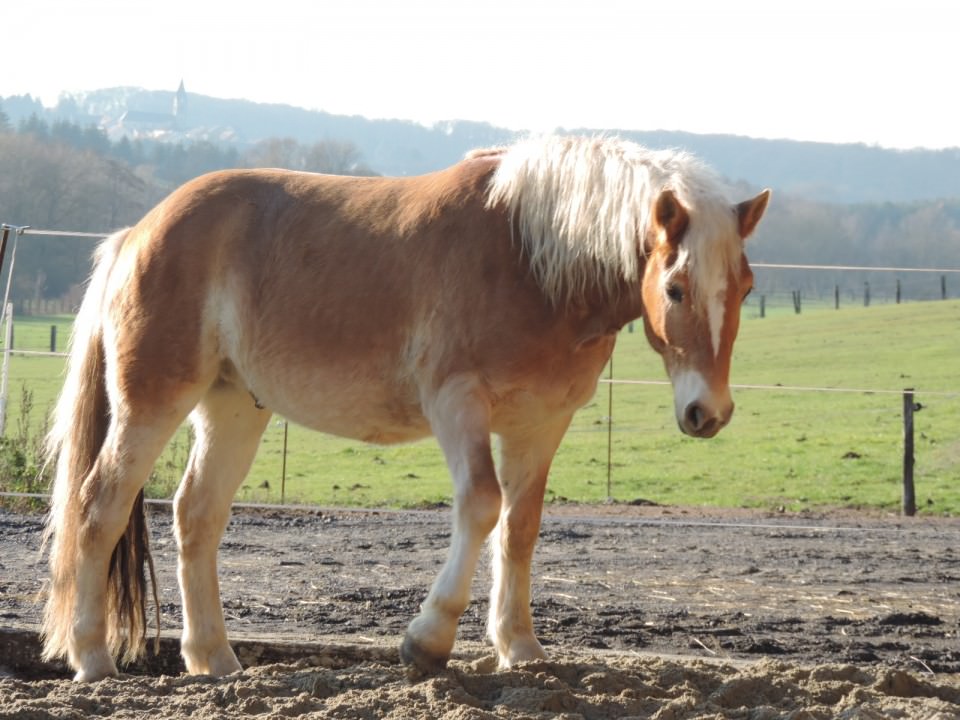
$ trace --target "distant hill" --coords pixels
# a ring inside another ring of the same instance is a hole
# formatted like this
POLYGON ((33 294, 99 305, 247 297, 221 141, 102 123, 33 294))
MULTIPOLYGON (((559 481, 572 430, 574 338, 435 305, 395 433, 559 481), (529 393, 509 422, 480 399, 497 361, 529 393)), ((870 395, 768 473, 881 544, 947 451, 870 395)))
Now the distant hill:
MULTIPOLYGON (((131 132, 164 133, 174 140, 206 139, 245 146, 270 137, 290 137, 298 141, 341 140, 355 144, 367 165, 385 175, 417 175, 449 165, 473 148, 510 142, 517 134, 485 123, 452 121, 429 127, 403 120, 374 120, 280 105, 221 99, 187 93, 186 102, 173 91, 149 91, 136 88, 112 88, 64 97, 55 109, 46 110, 29 96, 4 98, 1 105, 15 125, 34 112, 50 120, 62 119, 102 126, 113 136, 131 132), (138 118, 159 118, 156 126, 123 127, 123 116, 132 110, 138 118), (175 118, 172 114, 176 100, 180 103, 175 118)), ((822 202, 846 204, 925 201, 960 197, 960 148, 944 150, 892 150, 860 144, 831 144, 666 131, 636 131, 586 128, 571 132, 617 134, 649 146, 683 148, 700 156, 729 179, 756 187, 770 187, 797 197, 822 202)))

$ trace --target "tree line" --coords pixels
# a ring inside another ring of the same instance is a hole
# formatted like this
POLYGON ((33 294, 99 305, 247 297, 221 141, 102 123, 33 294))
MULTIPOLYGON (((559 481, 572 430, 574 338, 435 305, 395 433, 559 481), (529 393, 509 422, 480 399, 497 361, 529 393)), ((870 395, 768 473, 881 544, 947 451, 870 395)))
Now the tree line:
MULTIPOLYGON (((0 222, 31 225, 36 228, 105 232, 136 222, 173 188, 207 171, 233 167, 283 167, 292 169, 358 175, 375 175, 353 143, 334 140, 306 143, 289 138, 270 138, 245 147, 202 141, 172 143, 146 139, 112 141, 101 129, 65 121, 47 122, 32 115, 14 126, 0 108, 0 222)), ((775 189, 773 202, 755 237, 748 242, 748 256, 754 262, 960 268, 960 198, 894 203, 832 204, 793 196, 775 189)), ((75 239, 28 236, 19 245, 12 295, 15 300, 65 297, 86 279, 94 243, 75 239)), ((796 290, 815 296, 830 295, 838 284, 847 292, 856 292, 868 279, 893 286, 894 278, 830 273, 763 271, 757 275, 763 291, 788 294, 796 290)), ((930 276, 903 275, 905 298, 933 296, 938 290, 930 276)), ((735 193, 744 197, 757 190, 743 185, 735 193)))
MULTIPOLYGON (((846 205, 818 202, 776 193, 755 237, 748 240, 747 253, 752 262, 907 268, 960 268, 960 198, 904 203, 877 203, 846 205)), ((757 272, 757 289, 776 294, 797 291, 814 298, 832 297, 838 286, 846 298, 861 295, 866 282, 875 289, 877 299, 893 295, 898 280, 904 299, 932 299, 940 296, 940 276, 934 274, 819 271, 761 270, 757 272)), ((948 277, 952 297, 960 296, 960 275, 952 274, 948 277)))
MULTIPOLYGON (((374 175, 352 143, 333 140, 304 144, 288 138, 271 138, 244 148, 205 141, 171 143, 144 139, 112 141, 101 129, 60 120, 50 124, 34 115, 14 127, 0 107, 0 222, 36 228, 104 233, 136 222, 153 206, 177 186, 204 173, 221 169, 247 167, 272 167, 351 175, 374 175)), ((13 300, 55 298, 77 293, 77 285, 83 283, 90 268, 90 258, 95 242, 68 238, 25 236, 19 244, 11 296, 13 300)))

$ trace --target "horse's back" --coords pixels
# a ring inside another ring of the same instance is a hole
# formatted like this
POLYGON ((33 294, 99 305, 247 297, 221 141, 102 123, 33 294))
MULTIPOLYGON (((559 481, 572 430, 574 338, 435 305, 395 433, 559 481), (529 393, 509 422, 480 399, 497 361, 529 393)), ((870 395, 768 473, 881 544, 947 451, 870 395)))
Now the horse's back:
POLYGON ((219 172, 202 177, 177 190, 133 229, 121 254, 129 260, 120 269, 124 299, 114 310, 120 354, 131 359, 127 387, 150 386, 150 378, 176 376, 186 383, 210 384, 218 377, 244 386, 261 403, 304 424, 325 431, 379 441, 414 439, 430 432, 421 405, 423 388, 477 356, 489 335, 468 332, 467 322, 493 327, 517 312, 505 295, 523 285, 505 217, 485 209, 485 184, 493 165, 488 157, 430 175, 407 179, 338 177, 275 170, 219 172))

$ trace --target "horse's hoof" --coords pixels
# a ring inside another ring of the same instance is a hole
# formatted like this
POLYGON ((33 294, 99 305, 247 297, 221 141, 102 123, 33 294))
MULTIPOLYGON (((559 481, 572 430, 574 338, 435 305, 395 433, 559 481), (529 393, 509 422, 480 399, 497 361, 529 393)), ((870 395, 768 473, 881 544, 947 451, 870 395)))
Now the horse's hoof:
POLYGON ((89 683, 96 682, 111 677, 118 677, 119 675, 115 665, 111 662, 109 666, 105 665, 100 667, 87 668, 83 668, 77 671, 73 678, 74 682, 83 683, 89 683))
POLYGON ((414 675, 422 677, 439 674, 446 669, 449 657, 436 655, 427 651, 415 640, 408 633, 404 638, 400 648, 400 656, 401 662, 409 667, 414 675))

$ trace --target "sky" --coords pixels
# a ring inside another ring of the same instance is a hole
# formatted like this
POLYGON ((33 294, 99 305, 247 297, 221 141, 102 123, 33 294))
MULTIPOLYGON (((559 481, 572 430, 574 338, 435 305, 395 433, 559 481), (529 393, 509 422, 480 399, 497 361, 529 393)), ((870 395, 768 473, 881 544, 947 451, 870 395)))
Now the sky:
POLYGON ((125 86, 174 91, 182 79, 188 92, 378 118, 402 118, 426 124, 448 120, 477 120, 517 130, 591 129, 673 130, 827 142, 854 142, 893 148, 960 147, 960 4, 953 0, 714 0, 394 0, 274 0, 252 3, 240 0, 9 0, 0 7, 0 96, 30 94, 53 106, 61 93, 125 86))

